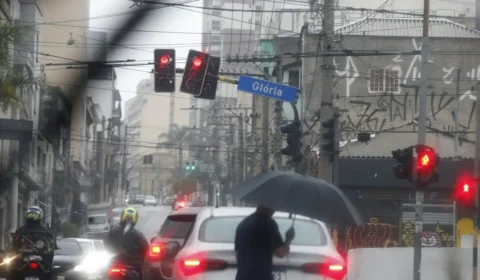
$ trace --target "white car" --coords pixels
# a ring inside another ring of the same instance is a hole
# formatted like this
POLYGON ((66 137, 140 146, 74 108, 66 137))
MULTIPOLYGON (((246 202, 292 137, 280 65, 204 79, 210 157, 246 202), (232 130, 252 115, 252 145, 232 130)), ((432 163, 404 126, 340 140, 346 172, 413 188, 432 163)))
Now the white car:
POLYGON ((115 208, 112 210, 113 220, 113 226, 115 226, 119 224, 120 222, 120 216, 123 210, 123 208, 115 208))
MULTIPOLYGON (((226 208, 207 208, 198 213, 190 238, 186 242, 184 246, 175 257, 172 279, 183 280, 203 279, 216 280, 235 279, 237 269, 234 248, 235 232, 238 224, 246 217, 254 212, 256 208, 239 208, 230 207, 226 208)), ((283 237, 293 221, 296 235, 291 245, 289 255, 281 259, 274 256, 273 265, 273 280, 295 279, 310 280, 328 279, 339 280, 346 278, 346 264, 336 249, 325 224, 316 220, 297 215, 294 220, 289 218, 289 213, 276 212, 274 216, 283 237)))
POLYGON ((157 206, 157 202, 155 197, 153 196, 146 196, 144 200, 143 206, 151 205, 153 206, 157 206))

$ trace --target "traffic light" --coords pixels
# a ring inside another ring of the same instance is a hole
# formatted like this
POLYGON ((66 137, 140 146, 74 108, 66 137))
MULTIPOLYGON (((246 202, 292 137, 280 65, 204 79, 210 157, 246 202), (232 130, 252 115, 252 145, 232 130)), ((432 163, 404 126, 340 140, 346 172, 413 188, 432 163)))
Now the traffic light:
POLYGON ((302 145, 301 140, 302 135, 301 130, 301 126, 299 121, 294 121, 293 123, 283 126, 279 129, 282 133, 287 134, 287 147, 281 149, 281 155, 291 156, 293 162, 300 162, 302 155, 300 149, 302 145))
POLYGON ((195 171, 196 169, 196 162, 191 162, 191 171, 195 171))
POLYGON ((175 90, 175 49, 155 49, 154 52, 154 92, 174 92, 175 90))
POLYGON ((198 96, 193 96, 196 98, 211 100, 215 100, 218 81, 218 77, 220 69, 220 63, 221 61, 219 57, 217 57, 211 56, 208 64, 207 71, 204 82, 201 94, 198 96))
POLYGON ((396 178, 401 179, 406 179, 410 181, 412 181, 412 174, 413 152, 413 147, 409 147, 409 148, 400 149, 392 151, 392 155, 395 160, 397 163, 394 167, 394 174, 396 178))
POLYGON ((455 192, 454 197, 457 202, 462 205, 468 208, 475 208, 476 185, 476 180, 472 178, 468 177, 463 177, 459 179, 455 188, 455 192))
POLYGON ((333 154, 335 151, 336 146, 335 143, 336 139, 335 138, 335 125, 336 119, 337 118, 333 117, 327 120, 323 121, 322 122, 322 127, 324 131, 322 132, 322 136, 323 140, 322 141, 321 148, 325 151, 333 154))
POLYGON ((186 162, 185 169, 185 170, 190 171, 191 169, 191 163, 190 162, 186 162))
POLYGON ((192 94, 199 97, 201 96, 204 83, 209 65, 210 57, 208 53, 199 52, 194 50, 190 50, 188 55, 184 72, 181 85, 180 86, 180 91, 185 93, 192 94))
POLYGON ((412 181, 418 185, 426 185, 430 183, 438 182, 439 178, 438 166, 439 162, 438 156, 434 148, 424 145, 416 145, 415 148, 414 159, 415 157, 415 164, 412 168, 412 181))

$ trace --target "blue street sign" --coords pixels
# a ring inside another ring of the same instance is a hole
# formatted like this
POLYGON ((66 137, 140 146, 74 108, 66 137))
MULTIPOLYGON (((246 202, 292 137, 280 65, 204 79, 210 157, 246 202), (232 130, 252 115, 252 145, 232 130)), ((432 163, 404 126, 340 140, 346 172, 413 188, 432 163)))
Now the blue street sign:
POLYGON ((277 99, 282 101, 291 103, 295 103, 298 89, 297 88, 281 84, 271 82, 264 80, 254 78, 247 76, 240 76, 237 89, 246 92, 270 98, 277 99))

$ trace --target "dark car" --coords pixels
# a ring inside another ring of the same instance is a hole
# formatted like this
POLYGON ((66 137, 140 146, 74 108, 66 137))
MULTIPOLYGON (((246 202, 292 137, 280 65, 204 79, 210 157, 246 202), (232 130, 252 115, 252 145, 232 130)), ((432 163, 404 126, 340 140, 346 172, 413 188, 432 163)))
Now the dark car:
POLYGON ((181 248, 188 238, 191 230, 196 220, 197 215, 203 208, 196 208, 186 207, 188 208, 183 208, 169 214, 156 237, 153 237, 150 244, 149 252, 145 259, 143 280, 152 280, 157 279, 162 280, 171 278, 172 272, 172 268, 174 256, 167 257, 162 253, 165 251, 162 247, 165 243, 173 241, 178 242, 181 248))
POLYGON ((53 262, 54 274, 57 276, 63 276, 67 280, 85 279, 88 277, 86 271, 77 270, 76 267, 80 265, 85 258, 85 254, 80 243, 74 239, 66 239, 57 242, 59 249, 55 251, 55 254, 53 262))

